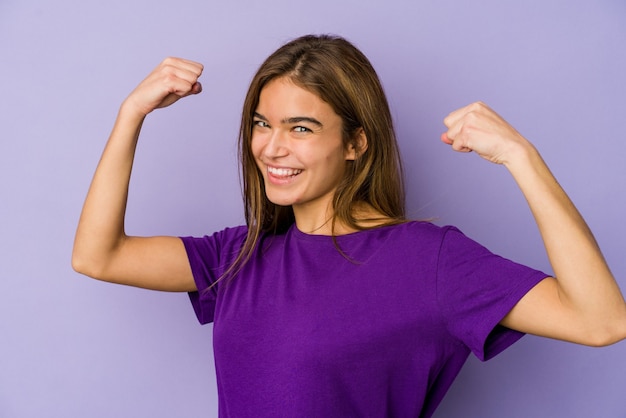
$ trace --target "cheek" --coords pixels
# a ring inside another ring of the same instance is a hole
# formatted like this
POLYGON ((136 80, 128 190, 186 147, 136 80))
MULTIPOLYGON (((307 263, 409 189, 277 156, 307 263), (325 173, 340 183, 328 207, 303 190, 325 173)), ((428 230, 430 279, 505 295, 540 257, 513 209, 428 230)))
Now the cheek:
POLYGON ((342 146, 338 146, 331 149, 327 150, 324 156, 324 161, 326 165, 336 167, 341 167, 345 165, 345 153, 342 146))
POLYGON ((310 164, 317 164, 325 166, 334 165, 344 160, 344 153, 341 146, 329 146, 329 144, 324 144, 309 142, 304 142, 300 143, 296 143, 293 149, 294 153, 297 154, 299 159, 307 162, 310 164))
POLYGON ((256 159, 260 157, 263 147, 263 142, 262 137, 253 134, 250 141, 250 148, 251 152, 255 158, 256 159))

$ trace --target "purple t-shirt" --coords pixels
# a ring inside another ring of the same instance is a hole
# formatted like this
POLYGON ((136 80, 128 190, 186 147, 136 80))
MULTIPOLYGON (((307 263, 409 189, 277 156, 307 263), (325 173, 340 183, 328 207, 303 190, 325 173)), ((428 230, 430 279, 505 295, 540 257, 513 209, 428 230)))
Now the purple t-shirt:
POLYGON ((223 274, 239 251, 246 234, 246 227, 231 228, 203 238, 183 238, 198 290, 189 294, 200 323, 214 322, 214 349, 220 417, 410 417, 431 416, 471 352, 483 360, 490 359, 524 335, 497 325, 526 292, 548 275, 492 254, 453 227, 440 227, 424 222, 409 222, 336 237, 343 256, 330 237, 304 234, 293 225, 285 234, 264 237, 250 260, 233 280, 205 289, 223 274))

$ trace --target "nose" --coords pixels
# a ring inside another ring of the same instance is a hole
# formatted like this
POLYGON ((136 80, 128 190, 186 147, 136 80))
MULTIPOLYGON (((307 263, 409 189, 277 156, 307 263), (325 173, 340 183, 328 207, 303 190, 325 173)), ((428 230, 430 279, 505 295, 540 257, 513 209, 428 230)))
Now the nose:
POLYGON ((280 130, 276 129, 267 135, 266 143, 263 149, 263 153, 266 158, 270 159, 274 159, 286 156, 289 153, 288 148, 288 139, 285 134, 280 130))

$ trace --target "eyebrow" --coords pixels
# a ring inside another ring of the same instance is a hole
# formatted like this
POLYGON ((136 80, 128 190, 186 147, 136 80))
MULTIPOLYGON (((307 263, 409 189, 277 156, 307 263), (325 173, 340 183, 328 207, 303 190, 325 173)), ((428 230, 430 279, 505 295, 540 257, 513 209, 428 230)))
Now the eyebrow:
MULTIPOLYGON (((297 116, 295 117, 291 117, 280 120, 282 124, 295 124, 303 122, 307 122, 322 128, 323 124, 315 118, 304 116, 297 116)), ((262 120, 268 122, 267 118, 257 112, 254 112, 254 117, 262 120)))

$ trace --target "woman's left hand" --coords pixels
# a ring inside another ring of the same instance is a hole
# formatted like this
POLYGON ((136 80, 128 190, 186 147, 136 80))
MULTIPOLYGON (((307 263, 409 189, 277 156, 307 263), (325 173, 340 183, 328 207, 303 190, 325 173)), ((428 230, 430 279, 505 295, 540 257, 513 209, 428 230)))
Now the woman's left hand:
POLYGON ((527 333, 594 346, 608 345, 626 338, 626 303, 616 282, 590 230, 533 145, 496 113, 483 103, 477 102, 450 113, 443 122, 449 130, 441 135, 441 140, 457 151, 464 152, 474 151, 487 160, 506 166, 523 193, 535 218, 556 278, 547 278, 530 290, 502 320, 501 325, 527 333))
POLYGON ((448 130, 441 135, 441 140, 452 147, 455 151, 464 152, 469 152, 473 151, 487 160, 499 164, 509 164, 518 152, 533 146, 507 122, 494 111, 482 102, 476 102, 452 112, 444 119, 444 123, 448 130))

